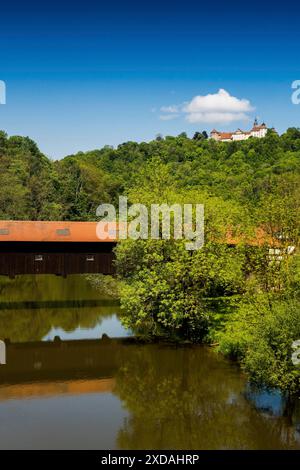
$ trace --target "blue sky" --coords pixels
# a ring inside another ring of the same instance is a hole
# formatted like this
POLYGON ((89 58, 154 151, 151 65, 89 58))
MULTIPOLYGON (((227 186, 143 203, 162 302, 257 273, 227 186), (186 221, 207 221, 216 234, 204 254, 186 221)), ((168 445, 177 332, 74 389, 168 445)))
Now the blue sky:
POLYGON ((191 135, 198 130, 249 128, 254 115, 283 132, 288 126, 300 126, 300 107, 291 103, 291 83, 300 78, 300 8, 296 2, 287 1, 279 7, 275 2, 215 2, 205 3, 190 1, 141 2, 129 1, 105 2, 87 0, 83 2, 28 2, 1 5, 0 52, 0 79, 5 81, 7 88, 7 105, 0 105, 0 128, 11 134, 28 135, 36 141, 43 152, 55 159, 74 152, 118 144, 130 140, 151 140, 157 134, 176 135, 184 131, 191 135), (220 118, 220 122, 212 122, 210 116, 201 109, 191 119, 187 109, 194 97, 218 93, 218 89, 225 89, 231 96, 250 101, 246 111, 233 116, 233 120, 220 118), (170 107, 171 112, 161 111, 161 107, 170 107))

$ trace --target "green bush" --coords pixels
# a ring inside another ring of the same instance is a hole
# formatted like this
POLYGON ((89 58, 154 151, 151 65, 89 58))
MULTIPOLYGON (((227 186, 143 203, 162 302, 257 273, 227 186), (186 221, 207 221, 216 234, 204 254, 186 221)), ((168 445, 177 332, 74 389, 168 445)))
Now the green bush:
POLYGON ((300 339, 300 302, 295 299, 275 299, 265 294, 261 294, 242 304, 235 314, 233 314, 226 326, 225 332, 219 333, 220 351, 226 355, 240 360, 244 369, 249 375, 251 380, 260 385, 266 385, 270 387, 278 387, 291 393, 300 391, 300 370, 292 362, 292 344, 294 340, 300 339))
POLYGON ((242 289, 243 279, 241 256, 235 250, 223 245, 208 244, 201 250, 193 252, 186 251, 184 242, 171 240, 146 240, 132 241, 128 240, 117 247, 117 269, 123 281, 121 285, 121 306, 124 312, 122 318, 124 325, 134 330, 136 334, 145 334, 151 336, 162 336, 194 341, 202 340, 213 318, 211 312, 206 308, 205 301, 206 297, 221 295, 231 295, 242 289))

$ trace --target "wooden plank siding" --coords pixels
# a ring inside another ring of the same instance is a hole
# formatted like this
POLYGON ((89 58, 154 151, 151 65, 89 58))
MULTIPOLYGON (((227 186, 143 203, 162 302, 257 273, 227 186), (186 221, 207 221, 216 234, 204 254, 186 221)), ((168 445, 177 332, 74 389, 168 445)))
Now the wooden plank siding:
POLYGON ((114 255, 113 253, 114 243, 97 244, 91 243, 64 243, 60 242, 58 247, 55 242, 30 243, 14 242, 0 242, 0 275, 12 277, 21 274, 55 274, 65 276, 72 274, 93 273, 114 274, 114 255))

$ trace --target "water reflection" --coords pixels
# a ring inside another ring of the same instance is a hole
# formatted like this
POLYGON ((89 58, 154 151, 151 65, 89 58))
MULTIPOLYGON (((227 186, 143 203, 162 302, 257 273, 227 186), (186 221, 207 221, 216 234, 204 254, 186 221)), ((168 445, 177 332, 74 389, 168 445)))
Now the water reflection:
POLYGON ((283 394, 278 390, 275 389, 271 390, 256 387, 249 384, 248 383, 245 393, 246 398, 260 411, 265 414, 271 417, 274 416, 282 416, 285 410, 288 406, 288 397, 283 394))
POLYGON ((31 341, 45 339, 53 339, 56 334, 66 339, 93 338, 99 337, 104 333, 114 336, 122 336, 128 334, 118 320, 119 306, 118 301, 108 296, 100 290, 95 289, 85 276, 76 275, 65 278, 51 275, 27 276, 19 276, 12 280, 4 277, 0 277, 0 339, 8 338, 12 341, 31 341), (115 319, 108 323, 107 319, 115 319))
POLYGON ((237 369, 208 349, 199 347, 172 350, 168 348, 146 347, 138 349, 127 361, 117 375, 115 392, 130 411, 130 416, 124 423, 118 435, 118 445, 122 448, 154 448, 164 449, 168 448, 205 449, 275 449, 289 447, 297 447, 298 443, 294 435, 294 429, 289 419, 281 416, 271 421, 257 411, 244 397, 245 380, 237 369))
POLYGON ((73 340, 85 339, 100 338, 104 333, 111 337, 122 337, 130 335, 130 332, 124 329, 120 322, 118 315, 114 314, 109 315, 111 316, 105 317, 101 316, 101 321, 98 321, 95 327, 85 327, 81 326, 71 331, 66 331, 62 328, 53 327, 47 334, 43 339, 49 341, 53 340, 55 337, 59 336, 63 340, 75 339, 73 340))
POLYGON ((32 448, 161 449, 267 449, 300 448, 300 403, 287 401, 279 394, 249 388, 245 378, 236 366, 206 347, 174 347, 164 344, 137 344, 133 338, 99 339, 101 332, 99 328, 105 327, 106 332, 119 330, 120 336, 123 331, 118 320, 118 307, 114 300, 93 287, 84 277, 72 276, 64 279, 53 276, 25 276, 12 281, 0 279, 0 338, 10 338, 11 342, 7 346, 7 364, 0 367, 0 448, 32 448), (52 341, 58 334, 63 341, 52 341))
POLYGON ((58 342, 44 342, 8 345, 7 366, 0 368, 0 446, 28 447, 21 432, 26 423, 33 431, 34 439, 29 446, 33 448, 55 448, 58 436, 50 437, 54 432, 60 436, 59 448, 72 447, 89 448, 97 442, 96 448, 146 449, 275 449, 300 447, 296 414, 284 415, 285 410, 271 417, 255 407, 246 397, 245 391, 247 387, 245 379, 237 368, 206 347, 184 347, 176 348, 161 344, 148 345, 136 344, 132 338, 116 340, 90 340, 58 342), (10 441, 7 428, 14 428, 14 442, 10 441), (41 434, 36 433, 36 422, 42 423, 41 434), (110 415, 112 420, 108 426, 107 420, 110 415))

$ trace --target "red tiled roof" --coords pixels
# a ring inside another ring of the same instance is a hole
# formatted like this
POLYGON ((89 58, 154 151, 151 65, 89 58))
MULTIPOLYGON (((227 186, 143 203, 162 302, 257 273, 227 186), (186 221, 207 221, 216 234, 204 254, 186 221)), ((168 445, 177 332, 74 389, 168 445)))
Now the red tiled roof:
POLYGON ((263 229, 259 227, 255 230, 255 234, 251 236, 244 236, 242 235, 234 236, 230 230, 227 233, 226 238, 226 242, 229 244, 236 245, 240 243, 245 243, 246 245, 257 246, 262 246, 266 244, 270 246, 280 246, 280 242, 278 239, 274 238, 263 229))
POLYGON ((95 242, 116 241, 117 237, 115 232, 113 223, 108 227, 109 239, 99 239, 96 232, 97 222, 86 222, 42 221, 0 221, 0 241, 44 242, 95 242))
MULTIPOLYGON (((96 232, 98 222, 90 222, 36 221, 0 221, 0 242, 80 242, 114 242, 118 241, 118 230, 121 224, 109 222, 105 230, 109 235, 108 237, 99 239, 96 232)), ((235 245, 243 241, 247 244, 254 245, 263 245, 265 242, 272 245, 279 244, 278 240, 273 240, 262 228, 258 228, 254 237, 249 238, 240 236, 237 237, 233 236, 230 230, 227 232, 226 243, 235 245)))
POLYGON ((232 133, 230 132, 223 132, 219 133, 219 134, 222 139, 231 139, 232 137, 232 133))

